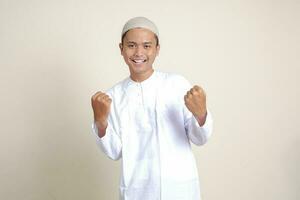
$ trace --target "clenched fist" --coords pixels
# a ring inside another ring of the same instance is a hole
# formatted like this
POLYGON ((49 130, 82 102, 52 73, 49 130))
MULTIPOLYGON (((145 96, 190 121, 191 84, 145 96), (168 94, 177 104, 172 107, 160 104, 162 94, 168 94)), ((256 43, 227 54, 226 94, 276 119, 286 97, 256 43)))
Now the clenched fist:
POLYGON ((101 92, 97 92, 92 96, 91 101, 92 106, 94 114, 94 119, 97 125, 100 130, 105 130, 107 126, 107 119, 110 112, 110 106, 112 101, 110 97, 106 94, 101 92))
POLYGON ((201 127, 205 122, 207 112, 206 107, 206 95, 203 89, 200 87, 196 85, 194 87, 190 89, 184 97, 185 104, 189 111, 193 113, 193 114, 197 119, 201 127))

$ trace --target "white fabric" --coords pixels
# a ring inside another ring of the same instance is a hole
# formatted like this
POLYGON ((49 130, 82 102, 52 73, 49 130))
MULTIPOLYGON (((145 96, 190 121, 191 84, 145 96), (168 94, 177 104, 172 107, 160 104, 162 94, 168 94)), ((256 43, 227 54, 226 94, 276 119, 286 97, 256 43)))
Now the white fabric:
POLYGON ((127 21, 122 30, 121 36, 128 31, 135 28, 144 28, 149 30, 153 32, 158 38, 159 34, 158 29, 156 25, 150 20, 144 17, 136 17, 127 21))
POLYGON ((200 200, 200 192, 198 176, 196 164, 191 148, 190 141, 197 145, 202 145, 206 143, 212 131, 212 119, 209 111, 204 125, 200 127, 197 121, 184 104, 184 96, 191 87, 188 81, 181 76, 173 74, 164 73, 155 71, 148 79, 140 83, 135 82, 128 78, 119 83, 106 92, 112 99, 111 112, 109 116, 107 129, 104 137, 99 138, 96 126, 93 122, 93 131, 96 136, 98 145, 108 157, 114 160, 122 159, 122 172, 120 184, 120 200, 200 200))

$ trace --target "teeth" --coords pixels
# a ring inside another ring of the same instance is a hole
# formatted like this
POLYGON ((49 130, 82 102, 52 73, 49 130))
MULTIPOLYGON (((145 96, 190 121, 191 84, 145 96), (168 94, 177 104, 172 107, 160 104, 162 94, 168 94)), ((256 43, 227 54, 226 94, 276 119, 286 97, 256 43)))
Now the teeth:
POLYGON ((145 62, 145 60, 132 60, 136 63, 141 63, 145 62))

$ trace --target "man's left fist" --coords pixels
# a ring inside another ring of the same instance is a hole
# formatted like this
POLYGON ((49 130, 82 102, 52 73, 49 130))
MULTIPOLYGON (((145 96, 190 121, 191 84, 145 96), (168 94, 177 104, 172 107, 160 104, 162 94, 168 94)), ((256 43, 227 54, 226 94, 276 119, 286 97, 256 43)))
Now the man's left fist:
POLYGON ((203 89, 200 87, 196 85, 194 87, 190 89, 184 97, 185 104, 189 110, 189 111, 193 113, 193 115, 199 119, 204 118, 205 118, 207 113, 206 106, 206 95, 203 89))

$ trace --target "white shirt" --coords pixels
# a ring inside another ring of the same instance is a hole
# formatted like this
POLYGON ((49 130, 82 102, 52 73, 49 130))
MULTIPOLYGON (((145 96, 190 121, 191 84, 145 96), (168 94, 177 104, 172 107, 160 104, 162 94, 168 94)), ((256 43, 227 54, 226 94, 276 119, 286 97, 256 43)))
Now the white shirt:
POLYGON ((190 141, 197 145, 202 145, 206 143, 212 131, 212 119, 209 111, 204 125, 200 127, 197 121, 184 104, 184 96, 191 86, 182 76, 154 71, 154 73, 146 80, 140 83, 132 81, 129 77, 114 86, 106 93, 112 98, 111 111, 108 120, 108 125, 105 136, 101 138, 98 137, 98 131, 94 123, 93 126, 93 131, 97 136, 97 144, 110 159, 117 160, 122 158, 122 173, 120 183, 120 200, 200 200, 200 190, 196 163, 192 153, 190 141))

